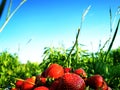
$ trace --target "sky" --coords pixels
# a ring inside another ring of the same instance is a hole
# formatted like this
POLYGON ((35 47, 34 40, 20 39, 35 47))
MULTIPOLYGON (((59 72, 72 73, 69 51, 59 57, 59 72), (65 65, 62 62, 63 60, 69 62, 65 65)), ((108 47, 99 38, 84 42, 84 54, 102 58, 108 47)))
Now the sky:
MULTIPOLYGON (((111 7, 112 15, 112 23, 113 29, 111 35, 113 35, 117 24, 117 22, 120 17, 120 8, 119 10, 119 14, 116 15, 117 10, 120 5, 120 0, 26 0, 26 1, 19 9, 10 20, 5 27, 1 33, 0 31, 0 52, 5 51, 7 51, 11 53, 17 53, 22 63, 26 63, 28 59, 32 62, 40 62, 42 61, 42 57, 44 50, 45 47, 59 47, 63 44, 65 48, 68 48, 72 46, 76 36, 78 28, 80 28, 81 23, 81 19, 83 12, 88 8, 86 7, 91 6, 90 10, 89 11, 85 17, 83 24, 82 22, 82 27, 80 32, 79 41, 80 44, 84 44, 83 49, 86 49, 90 51, 97 51, 99 46, 99 44, 100 40, 102 45, 104 45, 105 41, 109 39, 110 33, 110 17, 109 10, 111 7)), ((8 5, 10 0, 7 0, 7 3, 2 16, 0 20, 0 28, 1 28, 6 18, 8 5)), ((117 36, 113 45, 113 48, 116 48, 120 46, 120 41, 119 43, 120 35, 120 27, 117 34, 117 36)), ((17 7, 22 0, 12 0, 12 2, 11 13, 17 7)))

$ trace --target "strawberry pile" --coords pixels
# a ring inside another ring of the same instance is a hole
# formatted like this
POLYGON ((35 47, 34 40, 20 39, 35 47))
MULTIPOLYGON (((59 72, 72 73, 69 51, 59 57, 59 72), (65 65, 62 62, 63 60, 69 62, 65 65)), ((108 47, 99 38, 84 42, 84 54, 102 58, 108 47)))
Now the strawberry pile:
POLYGON ((12 88, 12 90, 86 90, 87 87, 92 88, 94 90, 111 90, 110 88, 105 81, 102 76, 97 74, 87 78, 87 74, 86 73, 82 68, 79 68, 75 70, 71 69, 73 68, 62 67, 61 65, 54 63, 50 65, 42 74, 35 76, 33 76, 24 80, 23 79, 19 79, 16 81, 15 88, 12 88))

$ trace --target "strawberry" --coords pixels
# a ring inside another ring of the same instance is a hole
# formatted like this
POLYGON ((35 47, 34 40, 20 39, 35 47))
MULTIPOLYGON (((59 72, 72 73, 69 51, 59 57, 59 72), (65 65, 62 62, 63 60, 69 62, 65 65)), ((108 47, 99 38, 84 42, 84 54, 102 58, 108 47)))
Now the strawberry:
POLYGON ((79 75, 83 78, 86 78, 87 76, 86 71, 85 73, 84 69, 80 68, 75 70, 74 69, 74 73, 79 75))
POLYGON ((101 75, 97 74, 98 75, 94 75, 90 77, 86 80, 86 84, 90 86, 90 87, 94 89, 98 89, 98 88, 102 87, 102 86, 104 82, 103 77, 101 75))
POLYGON ((46 78, 42 78, 41 76, 40 81, 42 84, 45 84, 47 79, 46 78))
POLYGON ((20 89, 24 81, 25 80, 20 79, 18 80, 17 80, 15 84, 17 89, 18 87, 20 89))
POLYGON ((102 86, 101 89, 102 90, 108 90, 108 87, 106 82, 104 81, 102 86))
POLYGON ((30 77, 32 78, 28 78, 23 82, 22 86, 22 90, 32 90, 34 88, 36 77, 34 76, 30 77))
POLYGON ((36 83, 35 81, 36 85, 37 86, 45 85, 47 80, 47 78, 36 76, 36 83))
POLYGON ((49 90, 57 90, 58 87, 60 83, 60 79, 61 78, 57 79, 50 85, 49 90))
POLYGON ((65 67, 64 69, 64 73, 67 73, 72 71, 72 68, 65 67))
POLYGON ((33 90, 49 90, 47 87, 43 86, 38 86, 40 87, 37 87, 33 90))
POLYGON ((83 79, 78 75, 74 73, 65 73, 63 77, 61 77, 60 83, 57 89, 55 90, 84 90, 85 88, 85 83, 83 79))
POLYGON ((54 63, 55 64, 51 64, 46 70, 45 73, 45 77, 50 77, 56 79, 64 75, 64 70, 62 66, 58 64, 54 63))
POLYGON ((105 81, 103 81, 103 85, 100 87, 99 87, 96 89, 94 90, 108 90, 108 87, 105 81))

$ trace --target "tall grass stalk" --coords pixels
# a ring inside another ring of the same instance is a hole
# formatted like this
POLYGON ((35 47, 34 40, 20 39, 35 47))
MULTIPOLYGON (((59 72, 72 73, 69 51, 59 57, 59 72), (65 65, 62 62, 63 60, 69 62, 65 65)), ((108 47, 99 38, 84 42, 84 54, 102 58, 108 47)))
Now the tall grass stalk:
POLYGON ((109 11, 110 17, 110 36, 111 38, 112 28, 112 12, 110 7, 109 11))
POLYGON ((10 15, 12 4, 12 0, 10 0, 9 7, 8 6, 8 11, 6 19, 7 20, 10 15))
POLYGON ((112 47, 117 34, 119 27, 120 22, 120 18, 119 18, 116 29, 115 30, 112 40, 108 48, 107 52, 105 56, 105 62, 106 60, 106 59, 108 55, 108 54, 110 51, 112 47))
POLYGON ((10 5, 8 11, 8 15, 7 13, 8 17, 6 19, 6 20, 0 29, 0 31, 1 33, 9 21, 12 17, 18 10, 26 1, 27 0, 22 0, 21 2, 15 9, 11 14, 9 14, 10 12, 9 11, 11 7, 12 2, 10 2, 10 5))
POLYGON ((78 30, 76 37, 75 42, 71 50, 70 49, 70 53, 69 53, 66 61, 67 67, 71 67, 71 57, 70 59, 73 49, 74 51, 75 46, 78 45, 78 38, 80 33, 81 27, 82 29, 82 24, 85 18, 85 17, 89 11, 91 7, 91 6, 92 5, 88 6, 88 8, 84 11, 82 15, 80 28, 78 30))
POLYGON ((116 20, 117 16, 120 15, 120 7, 118 7, 117 12, 116 10, 115 15, 113 19, 112 28, 114 27, 116 20))

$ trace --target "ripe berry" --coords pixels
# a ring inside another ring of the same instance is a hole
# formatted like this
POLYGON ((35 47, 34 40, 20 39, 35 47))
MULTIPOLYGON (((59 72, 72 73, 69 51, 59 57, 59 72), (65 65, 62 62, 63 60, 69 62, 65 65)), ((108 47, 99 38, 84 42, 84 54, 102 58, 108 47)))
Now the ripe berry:
POLYGON ((87 76, 86 71, 85 73, 84 69, 80 68, 75 70, 74 69, 74 73, 78 74, 79 75, 84 78, 88 77, 87 76))
POLYGON ((30 78, 28 78, 23 82, 22 86, 22 90, 32 90, 34 88, 35 84, 36 77, 34 76, 30 78))
POLYGON ((37 87, 33 90, 49 90, 47 87, 43 86, 38 86, 40 87, 37 87))
POLYGON ((94 75, 90 77, 86 80, 86 84, 90 86, 91 88, 96 89, 102 87, 102 86, 104 82, 103 77, 100 75, 94 75))
POLYGON ((78 75, 74 73, 65 73, 63 77, 61 77, 60 83, 58 87, 58 90, 84 90, 85 88, 85 83, 83 79, 78 75))
POLYGON ((45 77, 50 77, 56 79, 64 75, 64 70, 62 66, 58 64, 52 64, 46 69, 45 73, 45 77))

